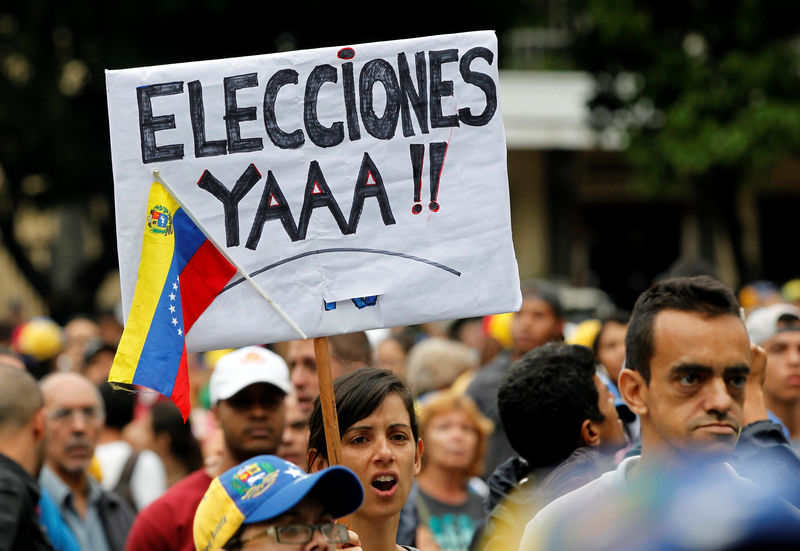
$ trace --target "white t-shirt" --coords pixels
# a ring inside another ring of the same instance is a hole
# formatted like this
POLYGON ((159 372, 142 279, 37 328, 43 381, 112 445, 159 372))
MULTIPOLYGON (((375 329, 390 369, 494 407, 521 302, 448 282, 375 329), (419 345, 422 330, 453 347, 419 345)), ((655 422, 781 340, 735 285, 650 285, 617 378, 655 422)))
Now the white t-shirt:
MULTIPOLYGON (((150 450, 142 450, 137 460, 131 478, 130 485, 133 498, 138 510, 141 510, 163 494, 166 489, 166 473, 162 461, 156 453, 150 450)), ((95 450, 95 455, 100 465, 102 476, 101 484, 104 489, 110 491, 114 489, 118 483, 125 464, 132 452, 132 448, 126 441, 117 441, 98 445, 95 450)))

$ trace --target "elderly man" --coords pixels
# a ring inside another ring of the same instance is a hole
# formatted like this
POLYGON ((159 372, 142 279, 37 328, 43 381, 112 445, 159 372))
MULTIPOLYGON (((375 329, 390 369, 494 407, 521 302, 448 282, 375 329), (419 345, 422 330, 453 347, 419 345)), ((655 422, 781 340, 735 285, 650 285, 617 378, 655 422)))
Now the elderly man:
POLYGON ((293 464, 270 454, 255 457, 232 468, 213 480, 196 512, 193 529, 195 546, 198 551, 236 550, 246 547, 252 550, 265 550, 302 549, 306 551, 327 551, 335 544, 357 543, 344 524, 336 524, 333 520, 356 512, 363 500, 363 489, 357 476, 348 468, 336 466, 308 475, 293 464))
MULTIPOLYGON (((636 303, 626 338, 627 363, 619 378, 619 389, 629 406, 641 418, 641 456, 628 457, 613 471, 558 499, 543 509, 528 523, 520 549, 572 547, 563 540, 553 541, 565 526, 580 524, 588 506, 609 511, 605 526, 595 526, 590 533, 596 548, 609 548, 608 541, 593 530, 605 528, 619 530, 616 520, 624 519, 625 502, 634 510, 644 508, 646 497, 646 488, 665 474, 703 469, 709 480, 724 479, 724 487, 747 493, 753 486, 724 462, 730 458, 745 425, 767 419, 761 389, 764 358, 763 351, 755 348, 751 359, 750 340, 739 314, 740 308, 733 294, 718 281, 706 276, 663 281, 642 294, 636 303), (748 382, 752 367, 754 373, 748 382)), ((700 507, 692 513, 692 519, 700 522, 704 531, 714 530, 728 512, 723 510, 716 519, 708 508, 700 507)), ((778 498, 795 525, 800 527, 800 513, 778 498)), ((796 484, 796 471, 784 482, 796 484)))
POLYGON ((190 551, 194 549, 192 525, 197 507, 215 475, 257 455, 274 454, 277 450, 284 427, 284 398, 291 389, 287 364, 276 354, 258 346, 249 346, 229 353, 219 359, 209 382, 209 391, 212 410, 223 434, 223 443, 218 465, 214 468, 197 470, 173 486, 162 496, 140 512, 133 527, 126 547, 131 551, 159 550, 170 551, 190 551))
POLYGON ((87 551, 122 550, 135 514, 121 498, 102 489, 100 484, 87 473, 103 426, 104 412, 99 390, 87 379, 81 375, 69 372, 57 372, 46 377, 40 382, 46 413, 46 432, 47 440, 45 465, 40 475, 41 486, 58 507, 58 514, 47 527, 50 533, 65 531, 74 538, 81 550, 87 551))
POLYGON ((11 551, 44 550, 52 549, 39 524, 36 509, 39 498, 39 486, 36 479, 42 466, 45 436, 43 402, 41 394, 32 376, 15 366, 0 363, 0 462, 0 548, 11 551))

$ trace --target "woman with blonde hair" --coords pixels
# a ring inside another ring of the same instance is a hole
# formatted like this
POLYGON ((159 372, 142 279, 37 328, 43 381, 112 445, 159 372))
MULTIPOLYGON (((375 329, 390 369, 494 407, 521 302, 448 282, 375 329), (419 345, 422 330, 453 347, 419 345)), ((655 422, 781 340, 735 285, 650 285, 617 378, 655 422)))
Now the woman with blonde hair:
POLYGON ((432 395, 420 410, 420 435, 425 443, 422 469, 417 479, 418 491, 415 501, 418 522, 416 543, 419 548, 427 550, 467 551, 476 526, 484 517, 483 497, 474 492, 469 485, 470 478, 481 474, 489 436, 493 428, 492 422, 482 415, 470 397, 447 391, 432 395))

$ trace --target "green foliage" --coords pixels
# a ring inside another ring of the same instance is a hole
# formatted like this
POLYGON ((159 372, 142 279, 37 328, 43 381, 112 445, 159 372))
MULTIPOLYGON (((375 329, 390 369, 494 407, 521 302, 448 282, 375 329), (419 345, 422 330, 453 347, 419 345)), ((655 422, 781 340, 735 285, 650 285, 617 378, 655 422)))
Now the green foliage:
POLYGON ((651 190, 662 192, 699 184, 718 186, 762 181, 776 163, 800 152, 800 40, 796 22, 800 17, 800 4, 794 2, 739 0, 721 2, 703 1, 658 3, 629 0, 614 1, 587 0, 576 32, 573 52, 577 65, 598 75, 597 95, 591 102, 594 124, 601 129, 610 127, 627 131, 629 142, 628 155, 651 190), (730 181, 718 182, 720 173, 729 176, 730 181))

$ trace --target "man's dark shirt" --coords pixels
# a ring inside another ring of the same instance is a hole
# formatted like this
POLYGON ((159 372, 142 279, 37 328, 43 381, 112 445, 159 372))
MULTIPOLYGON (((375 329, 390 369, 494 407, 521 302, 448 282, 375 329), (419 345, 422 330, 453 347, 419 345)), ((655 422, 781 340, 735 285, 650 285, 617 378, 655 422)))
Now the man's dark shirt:
POLYGON ((34 551, 45 550, 52 551, 52 546, 42 530, 37 513, 37 507, 39 499, 39 489, 37 481, 17 463, 4 455, 0 453, 0 551, 34 551))

